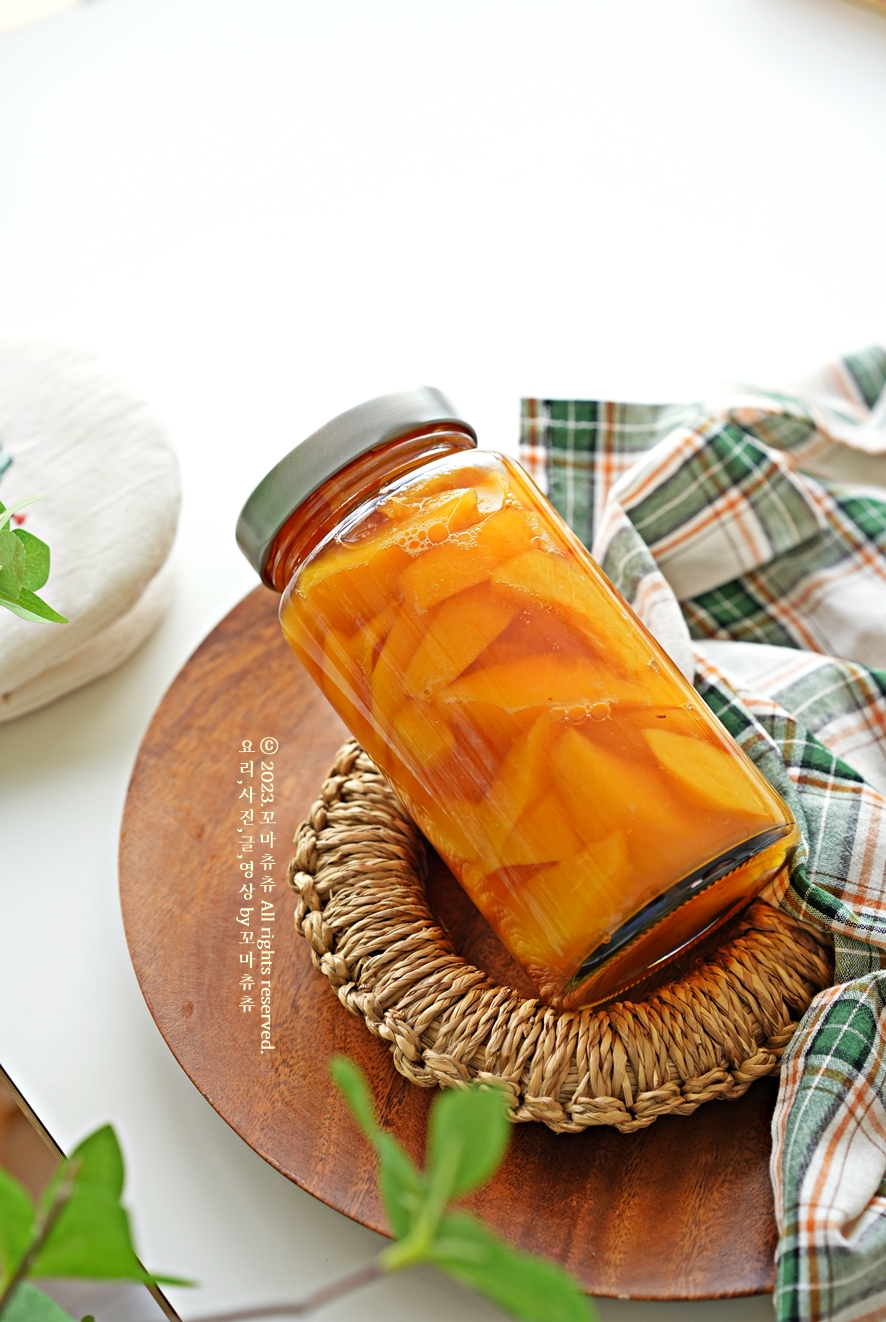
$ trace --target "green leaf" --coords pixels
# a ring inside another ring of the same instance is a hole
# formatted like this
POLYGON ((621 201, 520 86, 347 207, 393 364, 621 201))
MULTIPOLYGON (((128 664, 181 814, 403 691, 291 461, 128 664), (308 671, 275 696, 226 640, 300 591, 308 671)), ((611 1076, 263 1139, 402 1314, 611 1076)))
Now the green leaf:
POLYGON ((349 1059, 343 1056, 335 1056, 330 1064, 330 1073, 339 1090, 343 1095, 355 1119, 367 1138, 374 1147, 379 1131, 373 1099, 366 1080, 361 1070, 349 1059))
POLYGON ((35 1229, 34 1207, 30 1196, 23 1186, 7 1172, 0 1167, 0 1269, 0 1280, 5 1284, 11 1278, 32 1241, 35 1229))
POLYGON ((5 529, 0 532, 0 592, 12 600, 17 600, 23 585, 26 562, 26 552, 24 546, 11 530, 5 529))
POLYGON ((401 1239, 407 1236, 413 1228, 427 1196, 427 1181, 397 1141, 391 1135, 381 1132, 376 1146, 379 1154, 379 1188, 392 1232, 396 1238, 401 1239))
POLYGON ((123 1159, 114 1130, 107 1124, 87 1137, 60 1166, 41 1198, 39 1211, 44 1217, 66 1181, 72 1182, 72 1191, 28 1273, 33 1278, 63 1276, 189 1285, 189 1281, 147 1273, 138 1260, 132 1242, 128 1216, 119 1202, 124 1182, 123 1159))
POLYGON ((152 1278, 139 1263, 132 1245, 128 1217, 124 1209, 104 1193, 91 1191, 80 1193, 76 1191, 65 1205, 28 1273, 29 1277, 37 1279, 57 1276, 97 1279, 141 1281, 150 1282, 152 1278))
POLYGON ((122 1152, 112 1125, 106 1124, 87 1136, 70 1154, 69 1165, 76 1164, 75 1189, 77 1195, 86 1192, 102 1194, 116 1202, 121 1198, 125 1179, 125 1170, 122 1152))
POLYGON ((428 1172, 432 1183, 436 1172, 444 1163, 448 1168, 450 1182, 446 1200, 459 1197, 481 1185, 497 1170, 506 1152, 510 1137, 510 1125, 507 1119, 505 1091, 501 1088, 473 1086, 463 1090, 449 1090, 439 1095, 431 1109, 428 1140, 428 1172))
POLYGON ((71 1316, 49 1296, 30 1283, 22 1283, 15 1290, 3 1313, 3 1322, 73 1322, 71 1316))
POLYGON ((26 506, 40 501, 45 498, 45 495, 40 495, 23 499, 12 506, 8 508, 0 502, 0 529, 3 529, 11 520, 12 515, 16 513, 26 506))
POLYGON ((33 534, 21 528, 12 529, 12 535, 18 539, 24 546, 26 558, 23 586, 33 591, 39 590, 48 580, 50 569, 50 551, 48 545, 33 534))
POLYGON ((68 619, 58 613, 29 589, 22 587, 17 598, 12 599, 0 593, 0 606, 4 607, 24 619, 38 622, 45 621, 60 623, 68 623, 68 619))
POLYGON ((75 1148, 70 1157, 61 1161, 40 1196, 37 1209, 40 1219, 44 1218, 55 1200, 60 1186, 65 1181, 70 1182, 72 1196, 82 1192, 102 1194, 115 1203, 119 1202, 124 1187, 125 1170, 122 1152, 112 1126, 104 1125, 89 1135, 75 1148))
POLYGON ((396 1238, 400 1239, 408 1235, 426 1197, 427 1181, 395 1138, 378 1127, 373 1099, 364 1076, 357 1066, 347 1058, 339 1056, 331 1062, 330 1071, 361 1129, 378 1154, 379 1162, 379 1189, 391 1229, 396 1238))
POLYGON ((591 1303, 567 1273, 553 1263, 517 1252, 488 1231, 473 1217, 466 1214, 444 1216, 427 1259, 450 1276, 484 1294, 515 1317, 530 1322, 592 1322, 596 1315, 591 1303))

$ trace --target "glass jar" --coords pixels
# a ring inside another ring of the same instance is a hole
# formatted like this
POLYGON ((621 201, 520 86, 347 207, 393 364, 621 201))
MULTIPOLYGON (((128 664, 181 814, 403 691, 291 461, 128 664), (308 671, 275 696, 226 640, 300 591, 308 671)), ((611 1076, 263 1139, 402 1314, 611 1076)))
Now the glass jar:
POLYGON ((475 433, 440 393, 429 388, 369 401, 334 420, 283 459, 249 498, 238 524, 238 541, 266 583, 283 593, 279 617, 287 641, 320 689, 390 782, 410 814, 549 1003, 567 1008, 599 1003, 620 993, 731 917, 785 865, 799 838, 790 810, 715 718, 517 462, 501 454, 477 451, 475 433))

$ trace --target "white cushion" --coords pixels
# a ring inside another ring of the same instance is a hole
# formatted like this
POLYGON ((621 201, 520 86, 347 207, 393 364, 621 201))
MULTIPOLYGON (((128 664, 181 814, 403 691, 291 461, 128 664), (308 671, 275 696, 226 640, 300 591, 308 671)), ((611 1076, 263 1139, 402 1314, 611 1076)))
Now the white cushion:
POLYGON ((0 444, 14 459, 0 481, 0 498, 6 506, 43 493, 47 498, 27 508, 25 527, 51 546, 51 576, 39 595, 71 621, 67 625, 27 622, 0 608, 0 721, 11 719, 105 673, 124 660, 159 622, 169 598, 169 576, 158 578, 174 539, 180 501, 178 465, 165 431, 146 406, 113 379, 92 355, 58 346, 0 341, 0 444))

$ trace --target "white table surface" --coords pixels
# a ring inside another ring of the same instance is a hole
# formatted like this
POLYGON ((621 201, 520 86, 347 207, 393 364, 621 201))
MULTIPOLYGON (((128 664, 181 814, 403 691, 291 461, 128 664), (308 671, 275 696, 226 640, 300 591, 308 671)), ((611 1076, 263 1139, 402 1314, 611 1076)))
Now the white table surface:
MULTIPOLYGON (((282 1179, 233 1134, 181 1073, 147 1013, 129 962, 117 900, 116 843, 128 776, 151 712, 190 651, 254 582, 232 539, 236 510, 257 479, 295 441, 340 409, 374 394, 427 380, 447 390, 478 426, 483 444, 514 450, 520 393, 663 399, 695 397, 725 378, 780 384, 840 351, 886 338, 886 21, 828 0, 328 0, 93 0, 67 15, 0 39, 0 334, 60 340, 97 350, 170 424, 185 479, 174 608, 157 635, 117 673, 0 731, 3 957, 0 963, 0 1059, 62 1145, 110 1118, 128 1154, 130 1202, 147 1264, 199 1279, 201 1290, 171 1292, 182 1315, 294 1298, 370 1256, 378 1240, 282 1179)), ((379 1284, 323 1315, 337 1319, 492 1319, 497 1311, 429 1272, 379 1284)), ((601 1317, 622 1322, 750 1322, 772 1316, 769 1298, 691 1304, 603 1301, 601 1317)))

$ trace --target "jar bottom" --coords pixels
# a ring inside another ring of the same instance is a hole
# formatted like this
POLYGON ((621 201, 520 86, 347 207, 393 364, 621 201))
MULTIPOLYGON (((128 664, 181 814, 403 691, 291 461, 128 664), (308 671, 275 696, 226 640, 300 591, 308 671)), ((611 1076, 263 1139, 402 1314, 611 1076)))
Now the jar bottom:
POLYGON ((612 1000, 638 982, 646 981, 657 969, 704 939, 741 909, 781 870, 795 849, 799 835, 795 826, 786 824, 761 832, 695 870, 643 907, 612 934, 609 941, 596 947, 584 960, 557 1001, 565 1008, 585 1008, 612 1000))

